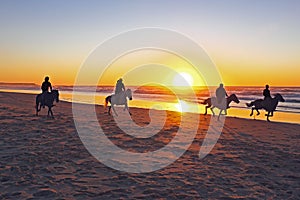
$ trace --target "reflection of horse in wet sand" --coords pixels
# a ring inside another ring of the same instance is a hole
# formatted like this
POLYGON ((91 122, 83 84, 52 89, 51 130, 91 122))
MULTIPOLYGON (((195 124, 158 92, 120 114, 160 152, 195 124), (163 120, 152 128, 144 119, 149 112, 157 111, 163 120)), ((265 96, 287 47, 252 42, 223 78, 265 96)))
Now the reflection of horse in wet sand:
POLYGON ((132 91, 129 89, 125 90, 127 91, 123 91, 116 95, 116 94, 111 95, 106 97, 105 100, 105 108, 107 107, 108 103, 109 102, 111 106, 109 106, 108 114, 111 114, 111 107, 113 110, 117 117, 118 116, 116 111, 114 107, 114 105, 125 105, 124 110, 128 109, 127 110, 129 113, 130 114, 127 102, 127 97, 130 100, 132 100, 132 91))
POLYGON ((225 115, 227 115, 227 109, 230 108, 229 106, 232 101, 236 102, 234 103, 238 103, 240 102, 236 95, 234 94, 233 94, 226 98, 226 103, 225 101, 220 103, 218 103, 216 97, 212 97, 205 100, 204 101, 202 104, 209 104, 205 107, 205 111, 204 115, 208 114, 207 113, 207 109, 210 108, 214 116, 215 114, 213 110, 216 107, 220 109, 219 115, 218 116, 218 120, 220 116, 222 111, 224 110, 225 111, 225 115))
POLYGON ((250 116, 254 115, 253 114, 253 111, 256 110, 258 115, 260 114, 259 109, 265 109, 268 113, 266 114, 267 118, 267 121, 271 121, 268 118, 273 116, 273 112, 275 111, 279 101, 282 102, 284 102, 285 101, 283 97, 278 93, 276 94, 275 94, 274 98, 270 98, 265 100, 261 99, 258 99, 249 103, 247 103, 245 104, 249 107, 252 107, 252 110, 250 116))
MULTIPOLYGON (((57 103, 58 101, 59 103, 59 94, 58 90, 52 90, 52 92, 51 93, 47 92, 44 95, 44 105, 48 107, 48 117, 51 114, 52 119, 54 117, 53 115, 52 108, 54 105, 53 103, 55 99, 57 103)), ((36 114, 38 117, 38 113, 41 109, 42 105, 42 94, 38 94, 36 97, 36 114)))

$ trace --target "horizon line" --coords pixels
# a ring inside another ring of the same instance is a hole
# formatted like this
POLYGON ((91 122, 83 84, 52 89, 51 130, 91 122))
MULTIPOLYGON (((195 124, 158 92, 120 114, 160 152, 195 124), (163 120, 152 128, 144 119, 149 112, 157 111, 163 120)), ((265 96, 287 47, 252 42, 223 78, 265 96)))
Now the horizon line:
MULTIPOLYGON (((0 85, 25 85, 29 86, 30 85, 39 86, 41 85, 34 82, 0 82, 0 85)), ((263 87, 266 85, 225 85, 224 83, 225 87, 263 87)), ((79 85, 77 86, 84 87, 90 87, 95 86, 100 87, 98 86, 105 87, 110 87, 115 86, 115 84, 111 84, 99 85, 85 84, 87 85, 79 85)), ((268 84, 272 87, 300 87, 300 85, 272 85, 268 84)), ((192 85, 191 87, 218 87, 218 85, 213 85, 209 86, 205 85, 192 85)), ((69 84, 53 84, 53 86, 68 86, 70 87, 75 85, 69 84)), ((173 87, 189 87, 191 86, 180 86, 166 85, 164 86, 173 87)), ((141 85, 136 85, 130 84, 132 85, 125 85, 128 87, 136 87, 141 85)), ((145 86, 158 86, 153 84, 154 85, 143 85, 140 87, 145 86)))

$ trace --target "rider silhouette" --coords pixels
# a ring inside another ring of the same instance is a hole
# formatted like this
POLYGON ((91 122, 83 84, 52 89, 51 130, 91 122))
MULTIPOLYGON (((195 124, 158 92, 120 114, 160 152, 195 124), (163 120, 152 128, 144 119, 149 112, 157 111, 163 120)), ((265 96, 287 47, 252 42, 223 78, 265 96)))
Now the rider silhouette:
POLYGON ((222 103, 225 99, 226 96, 228 96, 224 88, 222 82, 216 90, 216 94, 217 102, 218 104, 222 103))
POLYGON ((264 100, 271 98, 269 87, 269 85, 266 85, 264 90, 263 91, 264 100))
POLYGON ((42 88, 41 102, 43 107, 45 107, 45 94, 50 91, 51 93, 52 89, 52 86, 50 82, 49 83, 49 78, 50 77, 46 76, 43 83, 42 82, 41 90, 42 88))
POLYGON ((125 88, 122 78, 121 78, 117 81, 116 85, 115 92, 116 95, 122 92, 123 91, 125 91, 125 88))

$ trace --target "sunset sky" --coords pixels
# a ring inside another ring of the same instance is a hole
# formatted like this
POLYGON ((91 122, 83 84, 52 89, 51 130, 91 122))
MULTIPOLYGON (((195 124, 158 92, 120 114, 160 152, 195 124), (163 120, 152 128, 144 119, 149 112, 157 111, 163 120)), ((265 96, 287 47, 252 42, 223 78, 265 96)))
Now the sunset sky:
MULTIPOLYGON (((151 0, 89 1, 64 0, 60 1, 40 1, 36 0, 20 1, 0 1, 0 65, 1 69, 0 82, 33 82, 38 84, 42 82, 45 75, 49 75, 51 81, 54 85, 64 84, 73 85, 78 70, 91 51, 102 42, 115 35, 128 30, 144 27, 157 27, 174 30, 186 35, 204 48, 217 67, 225 85, 250 85, 259 86, 267 83, 273 86, 300 86, 300 1, 295 0, 277 1, 260 0, 248 1, 229 0, 225 1, 201 1, 151 0)), ((113 84, 120 75, 116 65, 114 75, 105 82, 113 84)), ((148 73, 140 71, 141 78, 146 77, 148 73)), ((167 60, 169 65, 179 63, 172 60, 167 60)), ((202 84, 200 80, 192 84, 202 84)))

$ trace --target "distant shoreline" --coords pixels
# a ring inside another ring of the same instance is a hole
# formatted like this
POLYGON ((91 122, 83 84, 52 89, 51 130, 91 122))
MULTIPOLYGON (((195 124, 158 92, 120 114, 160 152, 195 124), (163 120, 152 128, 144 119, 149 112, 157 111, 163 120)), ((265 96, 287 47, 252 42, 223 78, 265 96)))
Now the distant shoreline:
POLYGON ((20 86, 24 85, 25 86, 39 86, 37 84, 33 83, 12 83, 4 82, 0 82, 0 85, 9 85, 20 86))
MULTIPOLYGON (((32 82, 0 82, 0 85, 23 86, 39 86, 39 84, 32 82)), ((238 87, 255 88, 264 88, 264 85, 228 85, 224 87, 227 88, 238 87)), ((108 85, 110 84, 107 84, 103 85, 77 85, 75 86, 82 87, 114 87, 114 84, 108 85)), ((270 87, 275 88, 285 88, 289 87, 290 88, 300 88, 300 86, 292 85, 285 85, 287 86, 281 85, 273 85, 270 87)), ((73 87, 76 85, 72 84, 56 84, 53 86, 60 87, 73 87)), ((127 87, 157 87, 157 85, 148 85, 144 86, 136 85, 127 85, 127 87)), ((199 88, 198 87, 210 88, 219 87, 217 86, 209 86, 195 85, 191 87, 199 88)), ((176 86, 166 85, 166 87, 190 87, 188 86, 176 86)))

